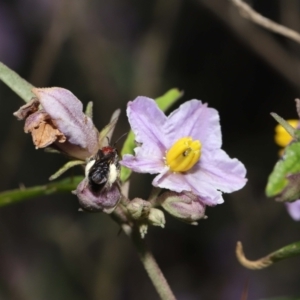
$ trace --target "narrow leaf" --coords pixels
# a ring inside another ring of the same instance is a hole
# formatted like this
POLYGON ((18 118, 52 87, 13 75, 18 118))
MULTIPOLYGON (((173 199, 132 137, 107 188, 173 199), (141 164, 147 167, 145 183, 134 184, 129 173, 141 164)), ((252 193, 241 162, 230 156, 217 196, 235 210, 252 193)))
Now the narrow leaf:
POLYGON ((93 119, 93 102, 91 101, 89 102, 88 103, 86 107, 85 114, 91 119, 93 119))
POLYGON ((0 61, 0 79, 19 96, 26 102, 30 102, 31 98, 35 96, 31 91, 34 86, 29 83, 15 72, 8 67, 2 63, 0 61))
POLYGON ((65 172, 71 168, 78 165, 82 165, 86 163, 85 161, 79 160, 71 160, 62 166, 59 170, 49 177, 50 182, 51 181, 56 179, 60 176, 65 172))
POLYGON ((120 114, 121 110, 119 109, 117 109, 113 114, 110 120, 110 123, 107 125, 100 131, 99 136, 99 146, 102 147, 110 142, 112 136, 120 114))
POLYGON ((288 122, 275 113, 271 113, 271 116, 286 130, 291 136, 291 137, 295 138, 296 137, 295 134, 295 128, 291 126, 288 122))
POLYGON ((0 193, 0 207, 10 204, 20 202, 24 200, 33 198, 35 197, 44 196, 57 193, 63 193, 70 192, 75 189, 79 183, 83 178, 82 176, 75 176, 77 177, 63 179, 63 180, 51 183, 45 185, 32 187, 28 188, 11 190, 0 193))

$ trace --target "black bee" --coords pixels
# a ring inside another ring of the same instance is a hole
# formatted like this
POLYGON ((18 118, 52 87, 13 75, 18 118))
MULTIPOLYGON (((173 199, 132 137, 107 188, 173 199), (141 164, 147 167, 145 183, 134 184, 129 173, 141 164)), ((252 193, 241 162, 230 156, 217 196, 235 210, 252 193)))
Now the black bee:
POLYGON ((104 188, 108 189, 118 180, 119 176, 120 169, 119 160, 119 156, 115 147, 110 146, 106 146, 98 150, 97 154, 94 159, 89 162, 86 167, 86 176, 88 177, 89 183, 92 189, 97 192, 104 188))

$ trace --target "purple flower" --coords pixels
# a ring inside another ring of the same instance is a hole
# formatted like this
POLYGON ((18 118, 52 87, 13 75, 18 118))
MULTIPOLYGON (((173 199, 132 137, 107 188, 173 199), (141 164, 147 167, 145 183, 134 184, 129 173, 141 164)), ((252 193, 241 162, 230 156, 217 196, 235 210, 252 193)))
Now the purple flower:
POLYGON ((202 203, 212 206, 223 202, 222 192, 231 192, 241 189, 246 183, 245 175, 246 170, 243 164, 236 159, 231 159, 221 148, 222 140, 218 112, 197 100, 192 100, 185 103, 167 117, 158 107, 153 99, 140 96, 128 104, 127 113, 131 127, 135 135, 137 146, 134 150, 135 156, 126 154, 120 163, 136 172, 158 174, 151 183, 155 186, 177 192, 187 191, 197 195, 202 203))
POLYGON ((285 204, 288 212, 292 218, 293 219, 296 221, 300 221, 300 199, 297 200, 293 202, 286 202, 285 204))

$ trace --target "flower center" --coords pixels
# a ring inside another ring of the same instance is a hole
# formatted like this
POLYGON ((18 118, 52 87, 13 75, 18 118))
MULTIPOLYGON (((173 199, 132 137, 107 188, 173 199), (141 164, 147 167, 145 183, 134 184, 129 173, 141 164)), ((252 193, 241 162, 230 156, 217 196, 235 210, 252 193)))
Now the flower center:
POLYGON ((199 140, 194 140, 190 137, 183 137, 175 142, 171 148, 167 151, 166 156, 166 163, 172 171, 177 172, 183 172, 187 171, 193 167, 199 160, 201 155, 201 144, 199 140))

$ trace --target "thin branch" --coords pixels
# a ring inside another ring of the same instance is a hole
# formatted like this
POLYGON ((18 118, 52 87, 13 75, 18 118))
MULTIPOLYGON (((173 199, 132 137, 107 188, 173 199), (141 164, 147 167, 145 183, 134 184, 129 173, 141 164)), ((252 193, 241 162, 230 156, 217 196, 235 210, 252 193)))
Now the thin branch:
POLYGON ((246 18, 259 25, 271 31, 282 35, 298 43, 300 43, 300 34, 296 31, 279 24, 263 16, 254 10, 247 4, 240 0, 231 0, 231 1, 239 10, 241 15, 246 18))
POLYGON ((281 45, 277 41, 268 31, 263 30, 252 22, 248 22, 243 18, 237 18, 238 11, 232 11, 229 6, 232 8, 231 2, 227 1, 211 0, 198 0, 198 3, 210 11, 221 21, 232 30, 232 32, 238 36, 240 40, 246 44, 249 48, 281 75, 292 84, 299 89, 300 87, 300 83, 298 79, 300 75, 299 69, 300 63, 299 59, 292 55, 281 45))
POLYGON ((249 269, 255 270, 259 270, 265 268, 269 266, 274 263, 270 260, 269 256, 264 257, 254 261, 252 261, 246 258, 244 253, 242 244, 241 242, 237 242, 236 250, 236 254, 237 258, 240 263, 240 264, 249 269))
POLYGON ((24 200, 56 193, 64 193, 69 192, 75 189, 83 177, 81 176, 77 176, 73 178, 66 178, 60 181, 55 182, 44 185, 31 187, 27 188, 23 188, 5 191, 0 193, 0 207, 10 204, 20 202, 24 200))

